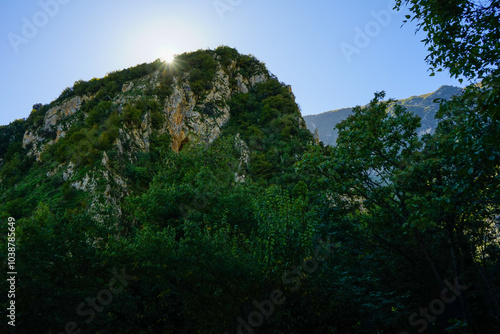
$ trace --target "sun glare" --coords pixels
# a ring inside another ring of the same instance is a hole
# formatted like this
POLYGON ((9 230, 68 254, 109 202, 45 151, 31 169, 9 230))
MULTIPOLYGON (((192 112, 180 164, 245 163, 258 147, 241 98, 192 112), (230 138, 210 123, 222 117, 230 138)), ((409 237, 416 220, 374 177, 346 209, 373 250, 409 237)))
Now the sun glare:
POLYGON ((176 51, 178 51, 177 47, 176 47, 172 45, 160 45, 156 50, 157 57, 161 59, 165 64, 173 64, 175 61, 175 57, 178 52, 176 51))
POLYGON ((174 60, 174 55, 175 54, 171 53, 168 52, 164 54, 162 58, 163 61, 168 64, 172 64, 174 60))

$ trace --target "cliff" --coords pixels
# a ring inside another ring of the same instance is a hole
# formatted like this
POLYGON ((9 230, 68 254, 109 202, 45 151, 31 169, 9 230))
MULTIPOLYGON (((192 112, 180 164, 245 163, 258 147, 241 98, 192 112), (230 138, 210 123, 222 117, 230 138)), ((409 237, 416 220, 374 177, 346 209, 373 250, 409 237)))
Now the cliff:
MULTIPOLYGON (((260 170, 250 166, 269 163, 261 147, 248 147, 247 142, 252 135, 264 136, 266 126, 280 132, 287 127, 285 137, 289 140, 297 133, 306 130, 290 87, 281 83, 253 56, 239 54, 236 50, 228 47, 220 47, 215 50, 204 50, 178 55, 173 63, 168 64, 158 60, 150 64, 144 64, 128 69, 111 73, 102 79, 80 80, 65 90, 58 99, 47 105, 36 104, 28 120, 20 120, 0 129, 0 135, 7 139, 0 149, 0 185, 4 190, 3 198, 6 205, 0 208, 11 215, 24 216, 41 201, 52 203, 64 203, 66 209, 79 205, 98 215, 107 210, 121 214, 121 202, 126 196, 139 194, 148 188, 148 184, 161 169, 167 151, 178 153, 187 145, 211 145, 226 130, 238 138, 233 140, 242 157, 241 162, 233 172, 241 182, 251 170, 260 170), (229 121, 240 97, 253 96, 260 85, 267 92, 258 99, 280 96, 292 108, 279 110, 280 106, 271 110, 275 113, 261 124, 236 124, 239 117, 260 117, 260 111, 245 105, 243 114, 239 113, 230 127, 229 121), (247 129, 252 126, 260 128, 259 134, 249 135, 247 129), (285 123, 281 118, 289 120, 285 123)), ((272 174, 280 172, 274 167, 272 174)))

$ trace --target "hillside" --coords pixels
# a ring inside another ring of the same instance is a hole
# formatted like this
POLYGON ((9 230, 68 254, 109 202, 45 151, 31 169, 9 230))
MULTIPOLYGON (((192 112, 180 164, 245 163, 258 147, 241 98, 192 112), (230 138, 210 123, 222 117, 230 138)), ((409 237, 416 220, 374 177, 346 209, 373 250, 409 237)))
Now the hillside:
MULTIPOLYGON (((193 333, 203 327, 227 329, 237 317, 236 299, 227 300, 227 294, 220 295, 220 282, 225 282, 229 294, 252 294, 257 285, 265 285, 268 278, 255 276, 263 268, 251 256, 262 258, 269 243, 268 234, 278 235, 274 227, 259 227, 259 222, 274 210, 267 206, 270 200, 281 196, 286 201, 298 201, 307 191, 307 177, 297 172, 295 166, 313 139, 306 127, 290 87, 282 83, 253 56, 240 54, 234 49, 222 46, 214 50, 203 50, 179 55, 169 64, 158 61, 111 73, 103 78, 76 82, 50 104, 35 104, 29 118, 0 127, 0 218, 5 232, 16 220, 19 243, 16 256, 19 275, 17 313, 22 320, 15 329, 21 332, 58 333, 74 325, 85 333, 168 333, 193 333), (137 278, 128 282, 127 292, 113 297, 118 300, 104 313, 90 313, 76 307, 89 296, 95 295, 117 270, 122 270, 137 278), (219 293, 221 308, 216 307, 200 315, 198 310, 213 295, 219 293), (208 287, 194 296, 190 291, 197 290, 200 281, 208 287), (236 251, 237 245, 254 249, 251 253, 236 251), (240 275, 254 277, 242 284, 240 275)), ((311 215, 303 212, 296 223, 295 240, 309 240, 287 256, 311 246, 311 238, 301 233, 313 225, 303 224, 311 215)), ((296 212, 289 219, 298 219, 296 212)))
MULTIPOLYGON (((443 86, 432 93, 412 97, 405 99, 398 100, 397 103, 402 105, 414 114, 420 116, 422 123, 419 132, 420 134, 433 132, 437 125, 437 121, 434 117, 439 108, 439 102, 433 102, 437 99, 447 100, 451 97, 464 91, 460 88, 449 86, 443 86)), ((335 126, 352 114, 352 108, 342 108, 344 109, 335 110, 315 115, 310 115, 304 116, 308 129, 314 133, 316 129, 318 130, 319 138, 324 144, 331 145, 335 145, 338 135, 338 131, 335 126)))
POLYGON ((240 179, 248 177, 264 182, 277 182, 283 169, 291 168, 294 160, 293 156, 311 140, 289 87, 281 83, 267 71, 264 65, 252 56, 242 55, 227 47, 179 55, 172 65, 159 61, 108 74, 105 78, 76 82, 74 86, 66 89, 59 98, 49 104, 36 104, 28 120, 19 120, 0 128, 0 165, 1 213, 5 216, 25 217, 30 215, 41 201, 61 211, 80 206, 97 214, 105 208, 120 213, 123 198, 146 191, 150 182, 161 169, 162 161, 170 151, 177 153, 187 145, 197 146, 210 145, 222 137, 233 137, 234 145, 240 152, 236 154, 241 161, 232 172, 238 174, 240 179), (286 149, 273 151, 283 141, 296 142, 290 152, 286 149))

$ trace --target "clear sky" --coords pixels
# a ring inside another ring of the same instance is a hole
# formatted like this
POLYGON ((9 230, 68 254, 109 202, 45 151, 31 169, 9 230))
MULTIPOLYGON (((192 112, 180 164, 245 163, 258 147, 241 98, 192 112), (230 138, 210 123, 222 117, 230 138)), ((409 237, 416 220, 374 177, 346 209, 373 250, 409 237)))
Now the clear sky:
POLYGON ((426 48, 421 41, 425 37, 422 33, 415 34, 415 24, 402 24, 405 12, 388 12, 394 2, 387 0, 314 0, 310 1, 282 0, 66 0, 31 0, 15 1, 7 0, 0 2, 0 125, 5 125, 16 119, 28 117, 33 104, 51 102, 76 81, 103 77, 108 73, 160 58, 169 58, 173 54, 228 45, 242 53, 256 55, 281 81, 291 85, 304 115, 315 114, 344 107, 366 104, 376 91, 386 90, 388 97, 401 98, 432 92, 444 84, 460 86, 445 72, 430 78, 425 58, 426 48))

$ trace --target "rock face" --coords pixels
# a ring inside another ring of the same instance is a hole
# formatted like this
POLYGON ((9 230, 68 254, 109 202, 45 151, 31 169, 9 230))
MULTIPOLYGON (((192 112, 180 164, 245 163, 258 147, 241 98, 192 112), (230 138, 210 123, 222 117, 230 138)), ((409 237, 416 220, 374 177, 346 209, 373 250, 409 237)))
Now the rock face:
POLYGON ((86 97, 83 98, 79 96, 77 96, 65 102, 62 105, 52 108, 48 111, 45 117, 44 124, 44 128, 47 129, 53 127, 62 120, 70 116, 75 114, 80 108, 83 101, 89 99, 86 97))
POLYGON ((172 95, 165 105, 165 110, 168 120, 168 130, 172 138, 172 149, 177 152, 181 149, 182 143, 186 141, 188 124, 193 116, 193 111, 196 105, 196 101, 192 92, 189 86, 187 86, 180 88, 176 86, 172 95))
MULTIPOLYGON (((44 153, 53 145, 59 142, 72 129, 73 124, 85 128, 78 133, 83 150, 85 141, 92 137, 92 126, 88 125, 88 117, 100 118, 100 114, 117 113, 122 122, 119 126, 116 137, 107 150, 132 164, 140 152, 149 152, 153 136, 169 135, 172 151, 179 152, 188 141, 211 143, 221 134, 221 129, 231 116, 228 102, 235 93, 247 93, 252 87, 269 79, 270 75, 263 64, 255 60, 253 68, 247 68, 243 71, 236 60, 224 60, 216 54, 211 54, 215 65, 212 78, 204 85, 202 91, 193 89, 192 85, 191 72, 177 71, 165 85, 164 72, 171 69, 160 67, 150 73, 125 82, 114 90, 114 95, 105 96, 98 90, 83 90, 83 94, 59 99, 52 103, 37 127, 31 127, 25 132, 22 144, 37 161, 43 163, 44 153), (159 107, 155 110, 149 107, 136 107, 144 100, 159 107), (102 110, 98 108, 99 102, 113 110, 102 110), (169 93, 163 95, 159 93, 162 86, 169 93)), ((90 206, 98 217, 99 206, 103 204, 114 206, 120 211, 119 200, 129 194, 130 182, 124 174, 113 167, 113 159, 105 150, 93 167, 83 172, 76 161, 63 162, 56 168, 46 173, 51 176, 60 174, 63 181, 70 184, 72 188, 92 194, 90 206)), ((242 151, 242 164, 248 163, 248 150, 245 143, 238 137, 237 145, 242 151)), ((246 175, 237 175, 238 181, 244 182, 246 175)), ((93 127, 103 127, 102 123, 96 123, 93 127)), ((98 137, 93 139, 99 142, 104 139, 98 137)), ((100 82, 97 78, 90 83, 100 82)), ((41 105, 37 111, 44 110, 41 105)), ((102 118, 103 123, 107 116, 102 118)))
MULTIPOLYGON (((165 115, 168 120, 168 130, 172 138, 172 149, 177 152, 181 149, 183 144, 190 140, 199 140, 210 143, 220 135, 221 127, 228 121, 230 114, 229 106, 224 102, 229 100, 232 94, 240 92, 243 93, 248 93, 248 88, 265 81, 269 78, 269 74, 261 73, 244 79, 241 74, 236 75, 237 87, 231 87, 230 80, 230 75, 219 66, 213 81, 213 86, 211 90, 206 92, 204 99, 201 99, 195 95, 188 84, 184 82, 176 84, 172 95, 166 102, 164 107, 165 115), (211 117, 205 117, 203 111, 209 111, 214 115, 211 117)), ((231 64, 228 68, 235 68, 235 64, 231 64)))
MULTIPOLYGON (((235 92, 247 93, 250 88, 269 79, 269 72, 257 73, 249 77, 243 77, 236 66, 236 62, 232 62, 225 70, 219 62, 211 90, 204 92, 203 97, 195 96, 190 86, 189 78, 185 76, 174 78, 173 92, 165 102, 162 109, 166 120, 164 131, 168 131, 172 138, 172 148, 178 152, 184 143, 190 140, 202 140, 210 143, 220 135, 220 128, 228 121, 230 110, 226 103, 235 92), (204 117, 202 111, 215 109, 215 117, 204 117), (231 76, 235 77, 236 85, 230 83, 231 76)), ((36 155, 38 161, 46 145, 50 145, 64 136, 74 120, 70 117, 77 114, 83 103, 93 100, 94 96, 89 95, 85 96, 75 96, 48 110, 44 118, 42 129, 31 129, 25 132, 23 143, 23 147, 32 146, 32 154, 36 155), (55 131, 55 138, 47 141, 41 130, 45 132, 55 131)), ((121 92, 114 100, 120 105, 120 110, 125 105, 141 96, 141 91, 145 91, 149 87, 159 87, 159 70, 152 74, 140 79, 123 84, 121 92)), ((125 137, 134 141, 140 149, 147 150, 149 146, 150 125, 148 121, 149 114, 146 114, 140 128, 130 129, 130 133, 126 133, 125 137)))
MULTIPOLYGON (((91 97, 85 96, 83 97, 77 96, 70 99, 57 106, 50 108, 47 112, 44 119, 42 129, 31 129, 26 131, 23 140, 23 147, 25 148, 30 145, 33 147, 32 154, 36 155, 38 161, 40 159, 40 155, 44 148, 46 140, 45 136, 43 134, 54 130, 56 134, 56 139, 51 139, 47 144, 51 144, 58 141, 56 140, 65 135, 65 128, 68 128, 68 124, 64 125, 62 122, 79 111, 83 102, 91 99, 91 97)), ((39 110, 41 106, 37 105, 38 109, 36 109, 34 105, 34 110, 39 110)))

